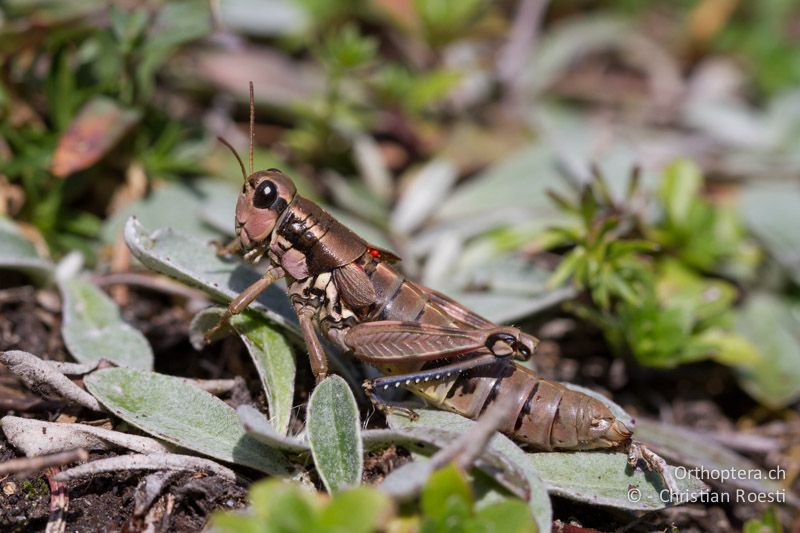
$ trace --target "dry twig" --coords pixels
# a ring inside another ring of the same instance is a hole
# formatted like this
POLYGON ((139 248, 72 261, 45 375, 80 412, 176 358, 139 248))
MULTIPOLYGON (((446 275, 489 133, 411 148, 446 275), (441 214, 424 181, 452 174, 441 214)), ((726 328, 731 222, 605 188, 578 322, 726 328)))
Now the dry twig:
POLYGON ((62 465, 78 461, 85 461, 89 458, 88 450, 81 448, 45 455, 13 459, 0 464, 0 476, 10 474, 15 474, 29 472, 36 472, 48 467, 62 465))

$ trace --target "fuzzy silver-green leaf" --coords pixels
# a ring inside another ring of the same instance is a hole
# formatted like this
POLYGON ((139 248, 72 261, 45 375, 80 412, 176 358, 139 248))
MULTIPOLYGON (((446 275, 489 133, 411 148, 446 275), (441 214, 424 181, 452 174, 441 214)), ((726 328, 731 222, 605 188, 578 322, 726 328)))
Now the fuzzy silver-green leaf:
POLYGON ((59 283, 63 299, 63 318, 62 333, 65 343, 71 354, 76 360, 85 363, 106 359, 122 366, 141 369, 152 369, 154 356, 149 343, 142 333, 122 320, 119 308, 104 292, 79 276, 63 280, 59 283))
POLYGON ((221 400, 175 377, 146 371, 122 368, 98 370, 85 379, 88 390, 107 408, 121 419, 155 437, 213 458, 242 465, 273 475, 285 475, 292 472, 292 467, 282 454, 268 447, 246 434, 235 411, 221 400))
POLYGON ((307 436, 316 467, 323 482, 331 493, 360 483, 363 467, 363 444, 361 438, 359 411, 354 397, 347 383, 339 376, 330 376, 317 386, 309 400, 307 411, 307 436))

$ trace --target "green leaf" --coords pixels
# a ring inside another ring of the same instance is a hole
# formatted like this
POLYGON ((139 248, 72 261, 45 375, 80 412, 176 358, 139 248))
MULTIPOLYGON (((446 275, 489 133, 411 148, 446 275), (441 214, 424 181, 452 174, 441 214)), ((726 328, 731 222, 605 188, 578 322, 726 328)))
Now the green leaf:
MULTIPOLYGON (((553 289, 561 286, 571 277, 575 275, 578 264, 584 261, 586 256, 585 249, 579 246, 575 248, 571 251, 562 259, 554 272, 548 282, 548 287, 553 289)), ((582 286, 584 280, 576 279, 575 282, 576 285, 582 286)))
POLYGON ((85 379, 88 390, 109 410, 128 423, 154 436, 187 449, 221 460, 246 466, 273 475, 286 475, 292 473, 292 467, 281 454, 257 441, 245 433, 234 410, 218 398, 187 383, 176 377, 145 371, 122 368, 113 368, 96 371, 85 379))
MULTIPOLYGON (((293 352, 284 337, 269 326, 261 315, 253 311, 247 310, 231 318, 229 323, 240 337, 247 348, 259 375, 266 397, 271 419, 269 423, 271 431, 285 436, 288 431, 293 403, 296 368, 293 352)), ((190 326, 190 340, 196 349, 201 349, 205 343, 205 335, 220 322, 225 312, 224 308, 212 307, 203 310, 194 317, 190 326)), ((215 341, 227 335, 230 331, 226 327, 210 340, 215 341)))
POLYGON ((790 404, 800 397, 800 302, 794 299, 782 298, 764 293, 756 293, 751 296, 737 316, 737 331, 758 348, 762 357, 758 364, 739 370, 740 384, 753 398, 766 405, 777 409, 790 404))
MULTIPOLYGON (((214 247, 208 244, 167 228, 148 233, 135 218, 130 218, 125 227, 125 239, 133 254, 147 267, 201 289, 221 301, 233 300, 242 291, 261 277, 258 272, 232 258, 221 258, 217 256, 214 247)), ((286 328, 299 336, 299 330, 296 315, 285 293, 274 284, 263 291, 250 307, 263 315, 271 321, 286 328)))
POLYGON ((657 292, 659 302, 670 309, 678 309, 693 321, 702 322, 709 326, 719 324, 721 318, 729 311, 736 299, 737 292, 734 286, 724 281, 712 279, 701 276, 682 263, 674 259, 666 258, 658 261, 657 272, 657 292))
POLYGON ((711 354, 714 360, 722 364, 747 368, 751 368, 759 364, 762 358, 758 348, 746 338, 741 335, 717 328, 713 328, 705 331, 693 337, 690 344, 698 346, 698 351, 704 351, 711 354))
POLYGON ((341 29, 331 32, 326 38, 323 44, 322 59, 327 64, 329 69, 338 75, 346 71, 364 66, 375 58, 378 43, 374 38, 360 34, 356 26, 348 25, 341 29))
POLYGON ((40 257, 33 244, 23 236, 12 220, 0 215, 0 269, 9 269, 18 270, 29 274, 38 282, 42 283, 51 278, 54 266, 51 262, 40 257))
POLYGON ((266 531, 301 533, 309 531, 319 531, 318 516, 321 503, 315 494, 303 491, 297 484, 281 480, 265 480, 252 486, 249 494, 256 520, 254 522, 268 523, 270 528, 266 531))
POLYGON ((262 316, 253 311, 245 311, 231 318, 230 323, 245 344, 257 369, 266 394, 271 419, 270 423, 280 434, 285 435, 288 431, 294 395, 294 386, 296 369, 294 356, 289 345, 283 336, 268 326, 262 316))
POLYGON ((414 8, 421 20, 428 43, 434 46, 442 46, 463 36, 487 4, 486 0, 414 0, 414 8))
POLYGON ((62 334, 66 345, 72 356, 80 362, 95 362, 105 358, 121 366, 146 370, 152 368, 154 356, 149 343, 142 333, 123 321, 118 307, 104 292, 84 279, 74 277, 61 281, 59 284, 63 298, 63 315, 62 334))
POLYGON ((361 427, 359 413, 355 399, 347 383, 341 378, 335 375, 327 378, 316 387, 309 400, 307 411, 307 436, 316 467, 323 482, 329 492, 336 492, 350 486, 358 485, 361 480, 363 465, 363 445, 360 432, 361 427))
POLYGON ((212 515, 211 520, 212 530, 224 533, 263 533, 264 529, 260 522, 245 514, 241 514, 217 512, 212 515))
POLYGON ((688 160, 681 159, 669 165, 665 170, 659 190, 659 195, 670 220, 678 226, 685 224, 689 217, 689 213, 692 206, 697 200, 703 183, 703 178, 699 167, 694 163, 688 160))
POLYGON ((745 522, 742 529, 742 533, 783 533, 783 528, 781 523, 777 516, 775 508, 771 506, 765 512, 761 518, 753 518, 745 522))
POLYGON ((331 498, 328 504, 321 512, 319 518, 320 527, 329 531, 346 531, 350 533, 367 533, 383 529, 387 518, 391 516, 393 509, 393 503, 389 497, 372 487, 358 487, 335 493, 331 498))
POLYGON ((371 487, 360 487, 339 492, 328 498, 321 494, 284 480, 268 479, 253 484, 249 492, 250 507, 244 512, 216 513, 212 519, 213 529, 233 533, 251 532, 302 533, 315 531, 332 533, 336 532, 367 533, 387 529, 386 525, 394 517, 394 506, 390 498, 371 487))
MULTIPOLYGON (((653 472, 644 472, 640 469, 631 469, 627 462, 627 454, 623 452, 606 452, 602 450, 578 452, 548 452, 528 454, 529 459, 549 487, 550 493, 579 501, 600 505, 633 510, 653 510, 665 508, 670 505, 668 496, 662 498, 663 492, 666 488, 661 479, 653 472)), ((705 485, 695 478, 677 480, 680 494, 699 494, 706 489, 705 485)), ((674 466, 666 466, 672 476, 676 479, 674 466)))
POLYGON ((429 532, 439 532, 463 530, 466 522, 471 518, 473 504, 473 498, 469 484, 464 476, 455 465, 451 464, 434 472, 422 490, 421 499, 421 509, 425 520, 422 527, 422 531, 429 532))
POLYGON ((529 509, 522 501, 509 500, 496 502, 486 506, 478 510, 475 515, 479 523, 483 524, 485 530, 489 531, 509 533, 536 533, 538 529, 532 520, 529 509))
POLYGON ((409 91, 406 96, 403 103, 412 111, 421 111, 443 99, 451 89, 455 87, 463 76, 459 72, 448 70, 436 70, 422 75, 414 77, 409 91))

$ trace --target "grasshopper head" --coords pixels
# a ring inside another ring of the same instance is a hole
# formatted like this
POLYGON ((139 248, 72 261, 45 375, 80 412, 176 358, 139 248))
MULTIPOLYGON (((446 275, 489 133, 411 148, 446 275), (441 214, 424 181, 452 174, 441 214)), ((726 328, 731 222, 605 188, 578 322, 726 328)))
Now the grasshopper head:
POLYGON ((237 201, 235 227, 236 236, 245 252, 251 252, 249 256, 245 253, 245 258, 260 257, 269 243, 269 239, 278 220, 294 199, 296 194, 296 188, 291 179, 277 169, 254 172, 254 132, 255 112, 253 83, 250 81, 250 127, 249 164, 250 172, 248 176, 244 163, 234 147, 223 138, 218 138, 232 153, 238 162, 244 179, 243 187, 237 201))
POLYGON ((238 199, 236 207, 236 234, 245 252, 263 244, 269 239, 277 221, 296 195, 296 188, 292 181, 279 170, 274 169, 252 173, 245 181, 238 199))

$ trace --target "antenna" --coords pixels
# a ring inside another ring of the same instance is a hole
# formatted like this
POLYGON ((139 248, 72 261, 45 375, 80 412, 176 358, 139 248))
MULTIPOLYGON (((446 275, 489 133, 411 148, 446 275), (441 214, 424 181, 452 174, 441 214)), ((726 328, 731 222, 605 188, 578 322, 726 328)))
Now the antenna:
POLYGON ((219 141, 227 147, 233 154, 236 158, 240 166, 243 177, 245 182, 247 182, 247 173, 243 162, 241 158, 235 149, 228 141, 221 137, 217 137, 219 141))
POLYGON ((250 114, 249 118, 250 122, 249 124, 250 130, 249 162, 251 175, 254 171, 254 86, 252 81, 249 82, 250 106, 250 114))

